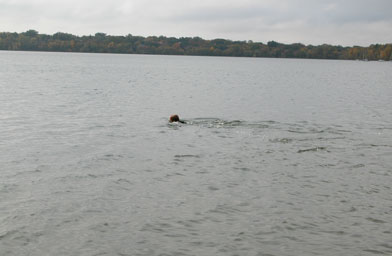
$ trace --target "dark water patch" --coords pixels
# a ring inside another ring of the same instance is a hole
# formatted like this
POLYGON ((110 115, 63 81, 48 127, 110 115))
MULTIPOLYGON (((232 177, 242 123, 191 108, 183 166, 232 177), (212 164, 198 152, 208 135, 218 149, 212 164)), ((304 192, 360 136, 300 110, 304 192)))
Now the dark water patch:
POLYGON ((101 174, 93 173, 82 174, 78 173, 73 173, 75 174, 69 174, 65 176, 60 177, 56 177, 55 180, 66 182, 74 180, 74 181, 87 180, 99 179, 112 177, 115 174, 111 173, 105 173, 101 174))
POLYGON ((310 148, 298 150, 297 153, 313 152, 323 151, 327 151, 328 152, 326 147, 313 147, 315 148, 310 148))
POLYGON ((200 158, 200 155, 185 154, 181 155, 176 155, 173 157, 178 158, 200 158))
MULTIPOLYGON (((120 160, 125 157, 123 156, 125 155, 117 154, 108 153, 106 154, 100 155, 92 157, 91 160, 91 161, 98 162, 105 161, 103 162, 110 161, 115 161, 120 160)), ((132 158, 131 156, 130 158, 132 158)))
MULTIPOLYGON (((382 243, 377 245, 388 249, 392 249, 392 243, 388 244, 386 243, 382 243)), ((391 252, 392 252, 392 251, 388 251, 391 252)))
POLYGON ((242 172, 247 172, 251 171, 251 169, 247 167, 234 167, 235 170, 244 171, 242 172))
POLYGON ((215 186, 208 186, 208 190, 212 191, 216 191, 220 189, 219 188, 215 186))
MULTIPOLYGON (((290 128, 286 131, 292 133, 305 134, 314 133, 309 131, 311 130, 304 129, 306 130, 302 129, 296 129, 290 128)), ((315 133, 319 133, 321 132, 317 132, 315 133)))
POLYGON ((259 236, 268 236, 268 237, 272 235, 277 233, 277 231, 273 230, 267 230, 263 231, 259 231, 254 235, 259 236))
POLYGON ((224 204, 219 204, 213 209, 209 210, 209 213, 215 213, 225 215, 237 214, 238 213, 246 212, 249 210, 245 207, 240 207, 232 205, 224 204))
POLYGON ((342 230, 331 230, 333 231, 329 230, 324 230, 326 231, 322 231, 320 232, 329 234, 341 236, 346 235, 348 234, 342 230))
POLYGON ((9 231, 5 231, 1 233, 0 234, 0 241, 4 239, 6 239, 10 237, 15 236, 13 235, 19 232, 16 230, 11 230, 9 231))
POLYGON ((0 187, 0 195, 3 194, 3 195, 8 193, 12 193, 18 190, 19 185, 15 184, 1 184, 0 187))
POLYGON ((141 232, 145 232, 162 233, 169 233, 173 227, 171 224, 167 223, 157 223, 153 224, 147 223, 149 224, 145 224, 140 230, 141 232))
POLYGON ((119 185, 126 184, 130 185, 134 184, 129 180, 124 178, 120 178, 116 180, 113 182, 119 185))
POLYGON ((365 166, 364 164, 357 164, 350 167, 350 168, 354 169, 366 167, 365 166))
POLYGON ((379 255, 385 254, 383 251, 371 249, 366 249, 362 251, 366 252, 379 255))
POLYGON ((321 140, 328 141, 339 140, 345 140, 348 138, 346 137, 320 137, 316 139, 321 140))
POLYGON ((374 217, 369 217, 365 219, 367 220, 374 223, 381 224, 388 223, 385 221, 380 219, 372 218, 374 217))
POLYGON ((299 238, 294 236, 288 236, 286 235, 281 237, 284 239, 286 239, 296 242, 304 242, 305 240, 299 238))
POLYGON ((364 147, 372 147, 370 148, 377 147, 392 147, 392 145, 384 144, 374 144, 370 143, 372 144, 360 144, 357 146, 364 147))
POLYGON ((324 164, 319 164, 320 167, 331 168, 329 167, 334 167, 337 165, 335 164, 330 163, 326 163, 324 164))

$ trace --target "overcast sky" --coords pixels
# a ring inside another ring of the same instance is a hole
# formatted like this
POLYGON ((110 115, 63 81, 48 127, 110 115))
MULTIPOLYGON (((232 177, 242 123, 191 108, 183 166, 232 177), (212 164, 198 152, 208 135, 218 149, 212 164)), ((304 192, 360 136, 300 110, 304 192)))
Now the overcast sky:
POLYGON ((50 0, 0 0, 0 32, 23 32, 29 29, 35 29, 41 33, 52 34, 60 31, 78 35, 87 35, 102 32, 112 35, 122 35, 161 36, 188 37, 199 36, 205 39, 221 38, 235 40, 251 40, 265 43, 272 40, 284 43, 293 43, 298 42, 317 45, 324 43, 347 46, 358 45, 367 46, 374 43, 392 43, 392 0, 211 0, 68 0, 64 1, 50 0))

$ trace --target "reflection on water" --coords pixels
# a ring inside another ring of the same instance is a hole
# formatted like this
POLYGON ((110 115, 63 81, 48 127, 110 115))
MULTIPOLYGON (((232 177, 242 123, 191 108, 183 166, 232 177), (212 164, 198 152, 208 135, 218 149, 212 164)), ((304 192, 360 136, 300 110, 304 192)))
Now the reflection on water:
POLYGON ((390 240, 392 229, 392 172, 392 130, 390 102, 392 73, 386 63, 370 63, 338 61, 211 58, 156 56, 1 52, 0 75, 0 248, 1 255, 275 255, 390 255, 392 251, 390 240), (180 111, 187 124, 168 123, 167 116, 180 111))

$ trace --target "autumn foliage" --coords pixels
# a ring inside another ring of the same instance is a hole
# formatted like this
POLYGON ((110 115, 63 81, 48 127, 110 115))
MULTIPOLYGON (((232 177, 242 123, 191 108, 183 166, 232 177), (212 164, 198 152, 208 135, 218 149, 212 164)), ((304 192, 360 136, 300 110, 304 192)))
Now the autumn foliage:
POLYGON ((88 36, 76 36, 71 34, 59 32, 52 35, 40 34, 34 30, 30 30, 22 33, 12 33, 6 32, 0 33, 0 50, 44 51, 69 52, 119 53, 138 54, 188 55, 213 56, 265 57, 292 58, 333 59, 388 60, 392 60, 392 44, 377 44, 366 47, 355 46, 351 47, 334 46, 325 44, 317 46, 305 45, 300 43, 290 44, 284 44, 273 41, 268 42, 267 44, 249 41, 234 41, 222 39, 206 40, 199 37, 183 37, 179 38, 159 36, 155 36, 145 37, 129 35, 125 36, 113 36, 102 33, 98 33, 88 36))

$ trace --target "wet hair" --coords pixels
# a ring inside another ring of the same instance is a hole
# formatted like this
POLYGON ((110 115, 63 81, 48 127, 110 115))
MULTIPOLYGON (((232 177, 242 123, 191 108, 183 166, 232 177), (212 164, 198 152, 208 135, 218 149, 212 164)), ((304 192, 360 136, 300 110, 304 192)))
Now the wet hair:
POLYGON ((175 114, 176 115, 171 115, 169 121, 170 122, 180 122, 179 116, 175 114))

